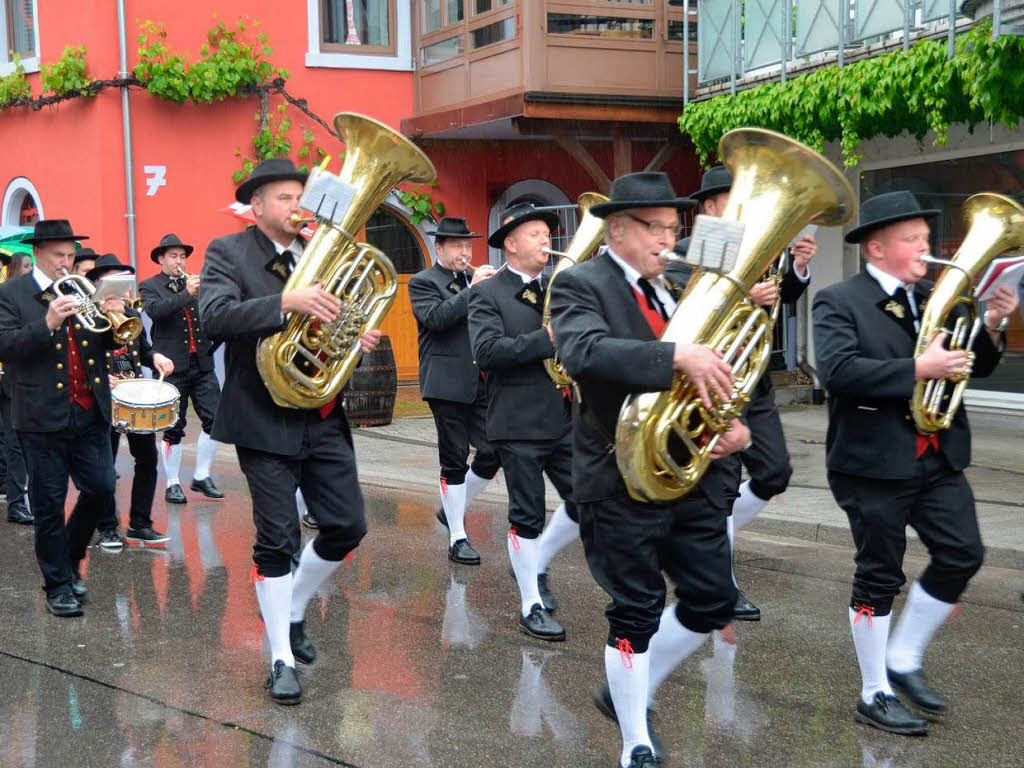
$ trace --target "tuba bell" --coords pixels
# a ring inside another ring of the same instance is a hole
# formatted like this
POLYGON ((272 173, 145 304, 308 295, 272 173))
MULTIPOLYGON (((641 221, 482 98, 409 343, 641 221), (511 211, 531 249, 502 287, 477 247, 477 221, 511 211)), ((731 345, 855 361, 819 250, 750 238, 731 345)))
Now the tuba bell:
MULTIPOLYGON (((924 257, 926 262, 947 266, 934 286, 922 313, 915 351, 915 358, 925 351, 936 334, 945 331, 949 333, 948 350, 967 350, 972 363, 974 354, 970 350, 983 322, 969 288, 998 254, 1024 246, 1024 207, 1007 197, 992 193, 980 193, 969 198, 964 204, 964 218, 968 231, 960 247, 950 261, 924 257), (959 314, 951 330, 947 325, 961 305, 966 308, 966 314, 959 314)), ((911 402, 911 410, 917 430, 926 435, 949 428, 958 409, 969 380, 969 373, 954 378, 916 381, 911 402), (951 385, 952 389, 947 402, 944 396, 951 385)))
MULTIPOLYGON (((789 241, 808 223, 837 227, 850 219, 855 207, 853 191, 841 172, 825 158, 799 142, 772 131, 748 128, 732 130, 721 138, 718 155, 734 174, 728 205, 720 220, 726 225, 743 227, 734 265, 727 273, 704 270, 691 282, 661 336, 662 341, 706 345, 721 352, 732 368, 734 391, 726 401, 713 397, 713 407, 706 409, 691 381, 678 374, 670 390, 629 396, 621 408, 616 431, 616 458, 630 496, 639 501, 662 502, 677 499, 692 491, 709 465, 712 448, 749 401, 750 394, 769 364, 771 348, 771 320, 769 314, 749 301, 748 294, 789 241)), ((697 244, 691 243, 690 258, 697 244)))
POLYGON ((360 360, 360 336, 368 329, 377 326, 393 304, 397 289, 397 272, 385 253, 367 243, 356 242, 355 237, 395 185, 407 180, 430 184, 437 176, 433 165, 423 152, 388 126, 356 113, 340 113, 334 117, 334 128, 343 138, 346 149, 343 165, 337 176, 326 170, 327 159, 310 173, 299 205, 312 213, 318 226, 283 288, 284 292, 303 289, 317 283, 341 300, 339 316, 329 324, 293 312, 287 316, 285 329, 258 342, 256 367, 277 406, 309 409, 322 406, 336 398, 360 360))
MULTIPOLYGON (((541 325, 546 326, 550 324, 551 316, 550 308, 551 288, 556 277, 567 268, 591 259, 605 235, 605 221, 588 212, 592 205, 609 201, 609 197, 593 192, 586 192, 579 196, 577 203, 583 215, 576 230, 564 253, 545 248, 544 253, 560 257, 549 279, 544 301, 541 325)), ((545 369, 555 386, 561 388, 573 385, 573 381, 558 358, 557 353, 554 357, 545 359, 544 364, 545 369)))

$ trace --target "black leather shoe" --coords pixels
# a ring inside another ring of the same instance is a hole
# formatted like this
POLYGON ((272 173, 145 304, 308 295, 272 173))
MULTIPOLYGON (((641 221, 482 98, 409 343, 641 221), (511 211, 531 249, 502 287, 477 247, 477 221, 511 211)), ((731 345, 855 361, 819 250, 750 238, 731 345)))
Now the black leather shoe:
POLYGON ((178 484, 173 484, 166 489, 165 496, 166 503, 183 504, 187 503, 187 499, 180 485, 178 484))
MULTIPOLYGON (((602 688, 594 692, 592 699, 595 706, 603 715, 618 724, 618 720, 608 685, 606 683, 602 688)), ((660 740, 655 731, 653 723, 653 710, 648 706, 646 714, 648 732, 654 752, 662 758, 665 754, 660 740)))
POLYGON ((46 606, 50 613, 58 617, 75 617, 83 615, 83 610, 80 602, 71 593, 60 593, 46 598, 46 606))
POLYGON ((302 524, 309 528, 314 530, 319 528, 319 523, 316 517, 313 513, 307 511, 302 518, 302 524))
POLYGON ((73 577, 71 587, 73 596, 77 599, 80 604, 85 604, 88 599, 88 591, 85 582, 79 576, 73 577))
POLYGON ((662 765, 661 759, 655 756, 650 747, 641 745, 634 748, 631 753, 630 762, 628 768, 654 768, 662 765))
POLYGON ((548 573, 539 573, 537 579, 539 593, 542 599, 544 608, 550 613, 554 613, 558 606, 558 601, 550 590, 547 581, 548 573))
POLYGON ((558 642, 566 639, 565 629, 539 604, 534 604, 528 616, 524 617, 519 613, 518 625, 520 630, 529 636, 548 641, 558 642))
POLYGON ((448 556, 451 561, 460 564, 479 565, 481 561, 479 554, 472 547, 468 539, 460 539, 448 547, 448 556))
POLYGON ((855 715, 856 721, 888 732, 903 735, 926 735, 928 726, 927 721, 911 713, 904 706, 895 696, 877 692, 874 696, 871 704, 865 704, 862 700, 858 699, 855 715))
POLYGON ((295 705, 301 703, 302 691, 294 667, 287 667, 283 661, 277 660, 274 664, 265 686, 274 702, 281 705, 295 705))
POLYGON ((292 652, 296 659, 304 663, 309 664, 313 663, 316 658, 316 650, 304 632, 304 621, 290 623, 290 643, 292 652))
POLYGON ((935 715, 944 714, 950 704, 946 698, 932 689, 925 679, 921 669, 907 673, 898 673, 887 669, 887 674, 891 685, 908 698, 913 705, 928 714, 935 715))
POLYGON ((435 516, 439 523, 447 529, 449 527, 446 515, 443 507, 439 507, 436 512, 435 516))
POLYGON ((34 522, 34 517, 25 505, 21 504, 9 504, 7 511, 7 521, 15 524, 32 525, 34 522))
POLYGON ((129 541, 144 545, 151 545, 164 544, 172 538, 150 527, 136 528, 129 527, 126 532, 126 537, 129 541))
POLYGON ((218 499, 224 498, 224 494, 215 485, 210 476, 201 480, 193 479, 191 483, 191 490, 201 493, 209 498, 218 499))
POLYGON ((761 617, 760 609, 747 598, 742 592, 739 592, 735 603, 734 612, 734 619, 744 621, 760 621, 761 617))

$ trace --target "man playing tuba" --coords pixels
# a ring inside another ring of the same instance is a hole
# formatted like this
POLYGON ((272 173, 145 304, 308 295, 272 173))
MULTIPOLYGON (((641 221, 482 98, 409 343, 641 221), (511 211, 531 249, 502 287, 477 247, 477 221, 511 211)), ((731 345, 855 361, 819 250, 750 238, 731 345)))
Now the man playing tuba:
MULTIPOLYGON (((207 333, 225 343, 225 383, 213 426, 213 439, 234 444, 252 499, 256 533, 253 580, 270 647, 271 669, 266 685, 272 700, 279 704, 298 704, 303 693, 295 672, 295 659, 310 664, 317 655, 305 632, 305 607, 315 591, 365 535, 366 525, 350 431, 339 397, 320 408, 299 409, 276 405, 260 376, 255 359, 259 340, 283 330, 287 313, 298 313, 329 324, 339 314, 340 300, 317 283, 298 290, 281 292, 290 274, 302 255, 304 245, 295 218, 307 176, 286 159, 272 159, 261 162, 235 191, 238 201, 252 204, 256 227, 214 240, 208 248, 201 278, 200 316, 207 333), (292 557, 301 545, 295 490, 301 489, 310 510, 319 521, 318 535, 302 549, 297 569, 292 573, 292 557)), ((361 351, 371 352, 380 341, 380 330, 362 334, 361 351)))
MULTIPOLYGON (((813 304, 814 334, 819 373, 829 396, 829 423, 826 441, 828 481, 837 503, 847 514, 857 552, 849 619, 863 684, 854 717, 860 722, 890 732, 909 735, 925 734, 928 722, 905 708, 893 691, 898 689, 915 707, 932 716, 946 711, 949 702, 929 687, 922 673, 922 656, 931 638, 953 610, 970 577, 981 567, 983 552, 973 495, 963 472, 970 462, 970 432, 964 408, 958 409, 949 429, 927 436, 917 433, 909 405, 917 381, 960 377, 972 371, 968 350, 949 351, 942 346, 947 334, 939 333, 919 356, 914 353, 922 310, 932 286, 924 282, 931 221, 940 211, 922 209, 911 192, 891 192, 863 202, 859 226, 847 233, 846 242, 860 244, 865 270, 818 293, 813 304), (928 568, 912 587, 901 618, 890 638, 891 605, 905 581, 902 567, 908 524, 914 528, 931 554, 928 568)), ((988 304, 986 332, 978 334, 974 347, 973 376, 985 377, 993 371, 1002 355, 1004 321, 1019 305, 1014 291, 1002 289, 988 304)))
POLYGON ((673 247, 680 231, 680 212, 693 202, 677 197, 666 174, 644 172, 624 175, 613 182, 610 202, 591 206, 591 213, 606 220, 606 252, 561 274, 552 288, 551 305, 556 346, 565 367, 580 388, 581 402, 574 417, 574 485, 579 512, 580 532, 591 573, 612 600, 606 611, 609 627, 604 655, 607 684, 594 698, 599 710, 618 722, 622 736, 621 768, 653 768, 661 750, 648 726, 648 698, 679 663, 703 645, 710 632, 729 625, 738 593, 730 575, 731 557, 726 525, 730 490, 738 480, 739 462, 727 456, 749 444, 749 429, 737 419, 720 437, 711 454, 711 465, 691 494, 666 503, 639 502, 630 496, 616 463, 615 427, 624 399, 631 394, 670 390, 677 372, 688 376, 709 408, 712 393, 726 401, 733 389, 730 367, 707 346, 664 342, 658 340, 678 302, 664 281, 662 252, 673 247), (665 609, 666 587, 663 572, 675 582, 678 602, 665 609))

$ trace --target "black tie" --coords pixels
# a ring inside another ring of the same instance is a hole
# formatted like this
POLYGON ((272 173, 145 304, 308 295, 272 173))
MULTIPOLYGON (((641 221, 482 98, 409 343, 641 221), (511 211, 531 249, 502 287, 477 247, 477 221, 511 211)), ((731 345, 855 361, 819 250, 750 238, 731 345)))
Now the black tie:
POLYGON ((297 261, 296 255, 290 250, 286 249, 281 254, 281 258, 286 271, 286 279, 290 276, 297 261))
POLYGON ((658 297, 653 286, 646 278, 640 277, 637 282, 647 301, 648 307, 653 311, 657 311, 661 318, 666 321, 669 319, 668 315, 664 306, 658 297))
POLYGON ((538 295, 543 295, 543 289, 541 280, 538 278, 534 278, 536 279, 531 280, 527 287, 534 289, 538 295))
POLYGON ((456 277, 456 278, 459 283, 463 288, 469 288, 469 283, 467 275, 465 272, 459 272, 456 277))
POLYGON ((901 286, 896 289, 895 296, 898 303, 902 306, 911 325, 913 325, 916 319, 916 314, 913 310, 909 298, 908 292, 904 286, 901 286))

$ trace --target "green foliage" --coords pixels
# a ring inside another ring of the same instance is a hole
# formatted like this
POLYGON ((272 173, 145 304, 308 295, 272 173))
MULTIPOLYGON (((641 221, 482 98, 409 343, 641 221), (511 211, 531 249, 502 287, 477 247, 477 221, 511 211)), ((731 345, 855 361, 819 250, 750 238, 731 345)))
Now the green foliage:
POLYGON ((243 16, 233 29, 220 20, 207 32, 207 41, 201 46, 199 59, 191 63, 183 54, 170 51, 166 43, 167 33, 163 24, 147 20, 142 23, 138 43, 139 62, 133 70, 134 75, 152 95, 174 102, 212 103, 237 95, 245 89, 257 86, 278 78, 288 79, 288 72, 273 65, 269 58, 273 51, 262 32, 250 39, 250 22, 243 16))
POLYGON ((445 207, 443 202, 435 201, 431 191, 416 191, 404 189, 397 189, 397 194, 402 203, 411 210, 410 220, 412 224, 418 225, 425 219, 435 223, 438 216, 445 216, 445 207))
POLYGON ((836 66, 822 68, 783 83, 773 83, 687 105, 678 122, 682 132, 691 136, 702 164, 709 165, 723 134, 737 127, 759 127, 780 131, 820 151, 826 141, 840 141, 845 166, 854 166, 861 158, 860 143, 877 136, 896 137, 905 130, 921 141, 929 131, 935 131, 935 144, 944 144, 949 126, 957 122, 972 126, 989 121, 1015 126, 1024 115, 1024 37, 1003 36, 993 42, 989 23, 977 25, 957 39, 955 56, 950 61, 946 41, 920 41, 908 51, 896 50, 840 68, 836 66))
POLYGON ((20 57, 16 53, 13 58, 14 69, 7 75, 0 77, 0 110, 14 103, 31 97, 31 86, 25 75, 24 68, 20 61, 20 57))
POLYGON ((86 51, 84 46, 66 46, 62 55, 55 63, 41 66, 41 76, 44 93, 51 93, 57 96, 65 96, 71 94, 80 94, 86 96, 95 95, 87 91, 88 87, 93 81, 86 73, 86 51))

